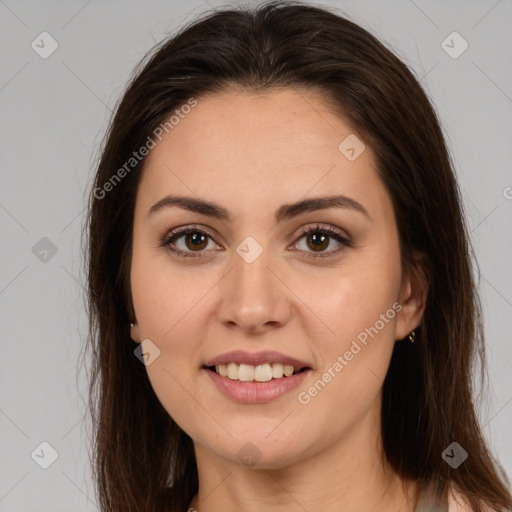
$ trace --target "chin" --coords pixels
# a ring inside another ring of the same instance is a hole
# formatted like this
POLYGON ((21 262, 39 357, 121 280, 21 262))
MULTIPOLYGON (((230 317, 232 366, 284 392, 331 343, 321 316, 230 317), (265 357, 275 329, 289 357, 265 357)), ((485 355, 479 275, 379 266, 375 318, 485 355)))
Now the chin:
POLYGON ((260 432, 260 435, 256 435, 233 436, 226 445, 219 446, 215 441, 213 445, 206 444, 212 452, 216 453, 220 457, 234 464, 243 466, 249 469, 260 470, 276 470, 284 468, 294 464, 308 456, 305 451, 306 443, 302 439, 300 444, 291 442, 288 440, 276 435, 275 439, 270 439, 260 432))

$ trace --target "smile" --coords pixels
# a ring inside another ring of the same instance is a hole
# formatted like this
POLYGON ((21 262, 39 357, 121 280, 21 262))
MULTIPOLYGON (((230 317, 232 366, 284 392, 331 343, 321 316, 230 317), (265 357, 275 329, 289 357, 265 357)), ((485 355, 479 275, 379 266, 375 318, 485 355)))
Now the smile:
POLYGON ((255 366, 254 365, 232 362, 228 364, 222 364, 210 367, 214 371, 220 376, 241 382, 267 382, 276 379, 287 378, 307 368, 296 369, 291 365, 284 365, 280 363, 266 363, 255 366))
POLYGON ((313 369, 311 363, 271 350, 256 352, 250 352, 242 350, 235 350, 218 356, 206 361, 201 370, 223 395, 233 401, 240 403, 265 403, 276 399, 297 387, 313 369))

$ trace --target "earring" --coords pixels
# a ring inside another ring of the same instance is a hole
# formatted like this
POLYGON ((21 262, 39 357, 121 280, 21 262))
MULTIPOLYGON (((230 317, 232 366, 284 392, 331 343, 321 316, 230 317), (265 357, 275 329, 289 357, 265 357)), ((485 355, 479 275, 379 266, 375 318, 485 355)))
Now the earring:
POLYGON ((134 323, 130 323, 130 328, 133 328, 134 327, 134 323))
POLYGON ((411 343, 414 343, 415 335, 415 331, 413 330, 409 335, 408 337, 411 343))

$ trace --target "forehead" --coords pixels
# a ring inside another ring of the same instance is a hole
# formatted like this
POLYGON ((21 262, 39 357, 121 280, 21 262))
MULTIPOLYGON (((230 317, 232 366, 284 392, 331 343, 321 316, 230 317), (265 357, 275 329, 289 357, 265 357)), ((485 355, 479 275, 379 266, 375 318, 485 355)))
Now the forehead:
MULTIPOLYGON (((351 160, 343 153, 345 140, 358 144, 353 128, 323 98, 317 90, 289 88, 262 93, 231 91, 196 98, 197 104, 178 119, 147 156, 137 200, 152 204, 167 193, 183 193, 212 198, 218 203, 248 209, 258 207, 261 212, 261 202, 275 203, 276 207, 285 202, 293 202, 306 196, 339 193, 353 196, 378 214, 390 207, 389 199, 377 175, 374 158, 370 148, 366 146, 355 160, 351 160)), ((361 151, 361 145, 355 149, 361 151)))

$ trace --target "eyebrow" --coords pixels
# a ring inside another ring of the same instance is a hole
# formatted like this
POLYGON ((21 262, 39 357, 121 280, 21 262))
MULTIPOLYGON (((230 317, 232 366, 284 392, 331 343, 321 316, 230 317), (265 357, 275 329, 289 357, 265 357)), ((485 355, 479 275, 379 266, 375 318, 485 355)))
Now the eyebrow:
MULTIPOLYGON (((283 205, 276 211, 275 216, 276 223, 290 219, 305 213, 332 208, 341 208, 350 210, 361 213, 371 221, 371 218, 366 208, 354 199, 344 195, 331 195, 329 196, 321 196, 308 199, 293 203, 283 205)), ((148 218, 157 212, 164 209, 172 207, 177 207, 225 221, 231 221, 232 217, 227 209, 213 202, 188 196, 177 196, 169 195, 161 199, 150 208, 147 216, 148 218)))

